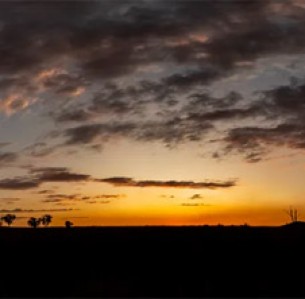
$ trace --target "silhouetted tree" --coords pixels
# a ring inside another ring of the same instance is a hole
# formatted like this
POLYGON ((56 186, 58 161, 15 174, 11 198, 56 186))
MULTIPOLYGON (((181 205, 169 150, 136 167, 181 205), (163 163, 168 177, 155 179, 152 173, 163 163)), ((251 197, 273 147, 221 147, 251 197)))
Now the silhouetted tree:
POLYGON ((297 222, 298 220, 298 218, 299 214, 297 209, 293 209, 291 206, 288 211, 285 212, 289 215, 291 222, 297 222))
POLYGON ((39 218, 32 217, 27 221, 29 222, 27 222, 30 227, 35 228, 40 225, 40 224, 42 220, 43 219, 39 218))
POLYGON ((17 217, 13 214, 8 214, 4 216, 3 215, 2 220, 6 223, 7 223, 8 226, 12 226, 11 225, 16 218, 17 217))
POLYGON ((71 228, 73 225, 74 224, 70 221, 66 221, 65 224, 66 228, 71 228))
POLYGON ((48 214, 44 215, 41 219, 41 221, 44 226, 48 226, 51 222, 53 217, 51 215, 48 214))

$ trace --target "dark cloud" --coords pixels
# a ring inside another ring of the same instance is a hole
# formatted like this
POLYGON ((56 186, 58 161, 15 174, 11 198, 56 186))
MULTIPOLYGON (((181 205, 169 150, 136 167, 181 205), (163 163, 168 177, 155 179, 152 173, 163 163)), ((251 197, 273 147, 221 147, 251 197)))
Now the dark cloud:
POLYGON ((212 69, 203 69, 201 70, 188 73, 176 74, 170 76, 164 79, 164 84, 173 88, 175 88, 179 90, 187 89, 191 88, 196 85, 205 85, 218 78, 222 76, 221 75, 219 71, 212 69))
MULTIPOLYGON (((203 1, 123 1, 89 1, 35 2, 25 3, 18 1, 0 3, 1 28, 0 33, 0 111, 11 112, 22 110, 43 98, 45 112, 59 125, 57 137, 65 139, 58 147, 71 146, 98 149, 111 139, 126 138, 141 142, 159 142, 170 147, 190 141, 202 142, 209 133, 226 135, 214 137, 224 143, 223 153, 235 152, 244 154, 247 160, 252 162, 259 161, 265 154, 269 145, 281 145, 293 148, 303 148, 304 123, 302 117, 304 87, 283 86, 263 93, 260 99, 250 100, 256 103, 245 103, 237 93, 231 93, 221 98, 215 98, 201 90, 231 75, 242 75, 242 71, 256 68, 258 59, 286 55, 298 55, 304 52, 305 10, 295 1, 218 1, 207 0, 203 1), (76 97, 86 91, 86 101, 72 99, 66 103, 63 99, 76 97), (263 121, 260 128, 245 122, 258 119, 263 121), (232 129, 233 121, 243 121, 232 129), (157 69, 157 75, 150 71, 151 67, 157 69), (70 122, 75 122, 75 126, 65 127, 70 122), (279 135, 286 132, 285 139, 279 135)), ((59 172, 52 171, 33 175, 36 184, 51 181, 86 181, 90 176, 63 171, 59 172)), ((57 147, 50 147, 47 143, 39 142, 25 149, 31 156, 41 158, 54 152, 57 147)), ((0 153, 0 162, 11 163, 17 159, 16 153, 0 153)))
POLYGON ((124 194, 102 194, 100 195, 94 196, 91 198, 100 199, 116 199, 127 196, 124 194))
POLYGON ((244 108, 222 109, 209 112, 201 113, 196 112, 192 113, 189 114, 188 118, 192 120, 194 123, 204 121, 214 122, 217 121, 228 121, 236 119, 237 120, 243 120, 249 118, 253 118, 257 116, 262 116, 262 112, 260 107, 259 107, 255 105, 245 108, 244 108))
POLYGON ((73 108, 71 109, 67 109, 63 111, 60 111, 60 113, 51 114, 52 117, 58 122, 81 122, 89 120, 91 120, 97 114, 91 113, 89 112, 84 109, 77 109, 73 108))
MULTIPOLYGON (((82 218, 90 218, 87 216, 69 216, 69 219, 77 218, 75 219, 82 218)), ((64 218, 60 218, 63 219, 68 219, 66 217, 64 218)))
POLYGON ((162 122, 148 122, 140 127, 139 130, 135 130, 133 137, 138 141, 153 142, 157 141, 161 142, 167 146, 171 147, 182 143, 201 140, 213 129, 213 125, 210 123, 205 121, 195 122, 192 119, 182 118, 178 116, 162 122))
POLYGON ((50 194, 46 196, 46 199, 42 200, 42 202, 47 203, 55 203, 70 202, 81 201, 89 203, 97 202, 99 203, 103 203, 103 201, 98 201, 101 199, 118 199, 126 196, 123 194, 105 194, 90 196, 84 196, 80 194, 50 194))
POLYGON ((98 204, 96 203, 101 204, 108 204, 112 201, 104 201, 106 200, 102 201, 98 201, 92 200, 94 201, 87 201, 88 204, 98 204))
POLYGON ((200 140, 213 126, 209 123, 205 121, 195 123, 190 119, 175 118, 162 122, 151 121, 143 123, 130 122, 120 123, 117 122, 101 124, 96 124, 84 125, 68 129, 63 132, 63 135, 67 140, 65 144, 68 145, 84 144, 82 145, 92 144, 99 142, 106 142, 110 139, 117 138, 124 138, 128 137, 136 141, 141 141, 150 142, 159 141, 168 146, 170 146, 188 141, 200 140))
POLYGON ((102 139, 107 140, 107 138, 120 137, 130 134, 134 128, 134 124, 130 123, 115 123, 111 124, 93 124, 76 127, 67 129, 64 134, 68 139, 66 143, 69 145, 78 144, 85 144, 94 142, 98 138, 102 139))
POLYGON ((207 92, 203 92, 199 93, 197 92, 189 95, 189 97, 188 97, 190 101, 188 105, 186 105, 185 110, 188 112, 193 112, 198 109, 202 112, 204 112, 200 110, 211 110, 230 109, 234 106, 242 101, 242 97, 239 93, 235 92, 231 92, 226 95, 223 97, 217 98, 212 96, 207 92))
POLYGON ((50 194, 56 192, 54 190, 44 189, 45 190, 41 190, 36 193, 38 194, 50 194))
POLYGON ((74 182, 85 181, 89 179, 90 175, 75 173, 70 172, 67 168, 61 167, 49 167, 45 168, 31 168, 30 173, 34 174, 37 179, 40 182, 74 182))
POLYGON ((20 190, 23 190, 35 188, 39 186, 40 184, 40 182, 38 180, 34 179, 32 180, 27 178, 19 177, 15 177, 17 178, 8 179, 4 179, 0 180, 0 189, 20 190))
POLYGON ((54 205, 59 206, 69 206, 69 207, 74 205, 77 203, 73 203, 69 202, 68 203, 66 202, 54 202, 54 205))
POLYGON ((95 7, 95 3, 83 3, 79 2, 72 5, 67 2, 56 5, 50 2, 36 3, 32 2, 27 4, 19 2, 10 3, 6 2, 1 2, 1 11, 6 11, 6 14, 1 13, 0 17, 3 23, 3 29, 1 32, 1 54, 3 58, 0 63, 2 71, 9 73, 17 73, 38 67, 64 55, 68 51, 69 47, 67 39, 68 35, 77 29, 77 22, 88 14, 91 9, 95 7), (59 37, 60 28, 63 34, 59 37))
POLYGON ((37 173, 54 172, 62 172, 67 171, 67 168, 65 167, 36 167, 38 168, 34 167, 30 167, 30 173, 37 173))
POLYGON ((263 105, 265 112, 272 116, 275 118, 278 116, 282 118, 287 118, 294 119, 294 121, 301 121, 304 115, 303 111, 305 107, 305 86, 304 81, 296 85, 292 82, 288 85, 282 86, 272 89, 266 91, 262 93, 263 97, 263 101, 260 103, 263 105))
POLYGON ((144 106, 150 104, 151 101, 143 100, 144 97, 149 96, 156 98, 160 96, 160 89, 162 89, 161 84, 145 81, 141 81, 136 84, 125 87, 121 87, 113 83, 108 83, 104 84, 101 90, 93 95, 89 105, 84 105, 81 107, 72 105, 63 110, 52 112, 51 115, 55 120, 55 121, 60 123, 65 122, 83 122, 103 117, 116 116, 125 117, 128 115, 142 114, 144 106))
POLYGON ((28 209, 17 208, 13 209, 0 209, 0 213, 28 213, 45 212, 63 212, 79 210, 80 209, 71 209, 73 208, 65 209, 28 209))
POLYGON ((70 172, 68 168, 62 167, 50 167, 36 168, 30 167, 28 176, 11 178, 4 179, 0 180, 0 189, 23 190, 35 188, 39 187, 42 183, 55 182, 85 182, 90 179, 90 175, 81 174, 77 173, 70 172))
POLYGON ((78 76, 68 75, 70 74, 64 73, 60 73, 43 80, 42 83, 46 89, 47 88, 51 90, 55 93, 61 95, 76 95, 82 92, 88 84, 85 79, 78 76))
POLYGON ((305 123, 304 119, 305 115, 304 111, 305 105, 305 85, 301 84, 297 85, 292 84, 285 86, 281 86, 261 93, 261 99, 255 105, 260 106, 259 111, 260 115, 266 119, 273 121, 269 123, 264 122, 258 126, 254 125, 250 126, 235 127, 229 130, 223 141, 225 142, 225 147, 224 152, 229 153, 234 152, 239 154, 243 154, 248 162, 256 162, 260 161, 276 146, 282 146, 294 149, 305 149, 305 144, 304 140, 305 134, 305 123))
POLYGON ((20 198, 14 197, 7 197, 3 198, 0 198, 1 200, 10 201, 16 201, 20 200, 20 198))
MULTIPOLYGON (((0 16, 4 24, 1 33, 1 52, 3 59, 0 65, 3 73, 18 73, 42 67, 68 57, 78 66, 78 71, 88 77, 110 78, 132 73, 138 66, 169 61, 181 64, 211 65, 211 69, 220 69, 224 76, 226 69, 235 68, 236 62, 255 59, 259 56, 279 52, 292 52, 299 51, 303 44, 298 39, 304 33, 302 29, 303 19, 300 13, 296 16, 298 23, 283 28, 276 18, 285 12, 271 10, 272 1, 248 1, 249 3, 231 0, 227 2, 201 1, 163 3, 158 1, 151 3, 143 1, 136 2, 81 2, 73 3, 66 1, 61 5, 49 2, 31 4, 27 6, 18 2, 1 3, 1 10, 7 13, 0 16), (201 35, 208 35, 208 42, 204 42, 201 35), (290 43, 282 43, 283 39, 290 43)), ((195 80, 202 84, 219 76, 219 70, 202 74, 195 80)), ((178 82, 184 85, 186 81, 180 73, 164 82, 178 82)), ((290 14, 297 14, 297 7, 290 14)), ((59 84, 65 83, 65 77, 59 84)), ((55 90, 59 85, 55 83, 55 90)))
POLYGON ((194 200, 201 199, 204 197, 200 194, 195 194, 191 196, 190 199, 194 200))
POLYGON ((46 196, 46 199, 42 200, 42 202, 47 203, 59 203, 65 201, 80 201, 81 199, 80 194, 50 194, 46 196))
POLYGON ((221 98, 216 98, 207 93, 201 94, 196 93, 189 96, 190 100, 179 110, 167 112, 164 108, 163 104, 159 103, 161 97, 165 96, 168 104, 172 105, 176 103, 173 97, 168 97, 170 91, 165 91, 160 84, 152 85, 148 82, 141 82, 139 87, 128 87, 124 89, 120 89, 114 85, 107 87, 112 91, 105 95, 100 94, 94 98, 92 105, 85 109, 73 108, 73 107, 54 115, 56 121, 63 122, 81 122, 93 120, 105 115, 119 117, 120 121, 116 120, 105 123, 86 124, 65 130, 62 135, 67 138, 67 144, 71 145, 76 144, 88 144, 101 141, 105 142, 112 138, 121 137, 131 138, 138 141, 160 141, 168 146, 170 146, 188 141, 197 141, 203 139, 207 132, 211 131, 214 127, 212 122, 219 120, 241 119, 258 115, 260 110, 258 105, 243 108, 233 107, 236 103, 240 102, 242 98, 240 94, 232 92, 221 98), (153 103, 157 104, 156 110, 161 117, 160 121, 147 118, 144 113, 153 103), (135 117, 133 121, 123 121, 128 115, 140 116, 139 120, 135 117), (153 97, 148 101, 143 101, 142 96, 149 94, 153 97))
MULTIPOLYGON (((119 186, 140 187, 155 187, 178 188, 203 189, 207 189, 228 188, 236 186, 236 180, 220 181, 207 181, 203 182, 183 181, 173 181, 143 180, 139 181, 126 177, 116 177, 100 179, 93 178, 88 175, 75 173, 71 173, 66 167, 45 167, 43 168, 31 168, 29 172, 29 177, 19 177, 12 179, 6 179, 0 180, 0 189, 24 190, 39 187, 41 183, 54 182, 87 182, 89 181, 107 183, 111 184, 117 187, 119 186)), ((59 202, 69 200, 73 201, 80 200, 113 199, 126 196, 123 194, 104 194, 92 196, 82 196, 79 194, 47 194, 46 198, 43 202, 59 202)), ((45 194, 48 192, 43 192, 41 194, 45 194)))
POLYGON ((48 197, 46 198, 56 198, 58 197, 68 199, 75 199, 80 197, 80 194, 50 194, 46 196, 48 197))
POLYGON ((17 153, 9 152, 3 152, 1 153, 0 151, 0 165, 9 163, 14 162, 18 159, 18 155, 17 153))
POLYGON ((102 182, 111 184, 117 187, 156 187, 175 188, 179 188, 202 189, 207 189, 228 188, 233 187, 237 184, 235 180, 223 181, 208 181, 204 182, 182 181, 167 181, 145 180, 137 181, 131 178, 125 177, 111 177, 113 178, 96 179, 97 182, 102 182))
POLYGON ((271 1, 251 1, 244 3, 232 0, 227 3, 211 1, 182 2, 178 1, 167 3, 156 1, 152 3, 141 1, 137 3, 128 1, 120 2, 81 2, 73 3, 66 1, 59 5, 50 2, 32 3, 27 6, 19 2, 1 3, 1 10, 7 13, 0 15, 3 22, 0 47, 2 56, 1 71, 7 74, 21 74, 40 69, 59 61, 64 61, 68 58, 76 67, 73 76, 60 74, 58 78, 49 78, 44 84, 58 92, 72 92, 83 83, 84 78, 108 78, 122 76, 133 72, 140 66, 145 66, 153 63, 160 64, 170 61, 179 65, 198 65, 201 70, 186 74, 178 73, 162 81, 166 84, 184 87, 192 83, 204 84, 227 74, 227 69, 234 69, 239 61, 255 59, 260 55, 276 52, 291 52, 299 50, 301 46, 298 37, 302 36, 302 19, 299 12, 297 24, 283 28, 270 17, 283 14, 270 9, 271 1), (281 43, 286 38, 290 43, 281 43), (206 36, 206 42, 202 36, 206 36))
POLYGON ((159 196, 163 198, 167 198, 172 199, 176 197, 173 195, 161 195, 159 196))
POLYGON ((192 207, 207 206, 211 206, 206 204, 200 203, 182 203, 181 206, 188 207, 192 207))
POLYGON ((43 142, 38 142, 24 148, 23 151, 24 153, 30 155, 30 156, 39 158, 47 156, 55 152, 55 147, 50 146, 49 147, 47 143, 43 142))
POLYGON ((0 198, 0 201, 2 201, 6 204, 12 204, 18 201, 20 201, 21 198, 13 197, 7 197, 3 198, 0 198))
POLYGON ((250 162, 259 162, 267 152, 270 151, 269 146, 284 146, 296 149, 304 149, 305 145, 304 141, 305 133, 304 126, 300 126, 296 124, 288 124, 281 124, 274 127, 247 127, 235 128, 231 130, 225 140, 227 142, 226 151, 229 152, 233 151, 244 154, 247 161, 250 162))
POLYGON ((0 142, 0 148, 10 145, 12 143, 6 142, 0 142))
POLYGON ((49 199, 42 200, 42 202, 47 203, 60 203, 64 200, 60 198, 51 198, 49 199))

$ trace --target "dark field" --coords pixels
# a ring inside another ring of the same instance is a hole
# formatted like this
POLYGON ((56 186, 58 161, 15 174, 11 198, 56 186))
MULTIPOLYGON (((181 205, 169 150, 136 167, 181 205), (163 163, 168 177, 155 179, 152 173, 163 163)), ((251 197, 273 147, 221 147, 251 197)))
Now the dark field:
POLYGON ((19 228, 0 228, 1 251, 0 296, 29 297, 37 296, 64 297, 90 296, 117 297, 212 297, 217 296, 226 297, 235 296, 260 297, 305 296, 305 225, 298 223, 282 227, 189 227, 146 227, 124 228, 41 228, 37 229, 19 228))

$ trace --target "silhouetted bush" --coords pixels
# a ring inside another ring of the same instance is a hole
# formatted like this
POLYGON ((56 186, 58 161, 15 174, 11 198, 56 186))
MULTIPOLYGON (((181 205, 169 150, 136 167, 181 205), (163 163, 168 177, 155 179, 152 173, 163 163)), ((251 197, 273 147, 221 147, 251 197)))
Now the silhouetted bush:
POLYGON ((4 216, 1 218, 5 223, 7 223, 8 226, 11 226, 14 221, 16 218, 17 217, 13 214, 8 214, 4 216))
POLYGON ((41 221, 44 226, 48 226, 51 222, 53 217, 51 215, 48 214, 44 215, 41 219, 41 221))
POLYGON ((27 222, 30 227, 35 228, 40 225, 40 224, 42 221, 42 219, 40 218, 31 217, 28 221, 29 222, 27 222))
POLYGON ((65 224, 66 228, 71 228, 73 225, 74 224, 70 221, 66 221, 65 224))

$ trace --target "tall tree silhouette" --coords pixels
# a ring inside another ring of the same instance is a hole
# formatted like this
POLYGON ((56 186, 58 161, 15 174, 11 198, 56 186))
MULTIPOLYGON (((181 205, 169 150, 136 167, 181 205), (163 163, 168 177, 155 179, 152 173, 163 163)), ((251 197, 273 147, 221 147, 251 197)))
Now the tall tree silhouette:
POLYGON ((8 214, 4 216, 3 215, 2 220, 9 226, 11 226, 14 221, 16 218, 17 217, 13 214, 8 214))
POLYGON ((74 224, 70 221, 66 221, 65 224, 66 228, 71 228, 73 225, 74 224))
POLYGON ((41 221, 42 221, 41 218, 38 218, 32 217, 27 221, 29 222, 27 222, 30 227, 35 228, 40 225, 41 221))
POLYGON ((53 217, 51 215, 48 214, 44 215, 41 219, 41 221, 44 226, 48 226, 51 222, 53 217))
POLYGON ((299 214, 297 209, 292 209, 294 208, 290 207, 288 212, 287 210, 286 212, 289 216, 292 223, 297 222, 298 220, 298 218, 299 214))

